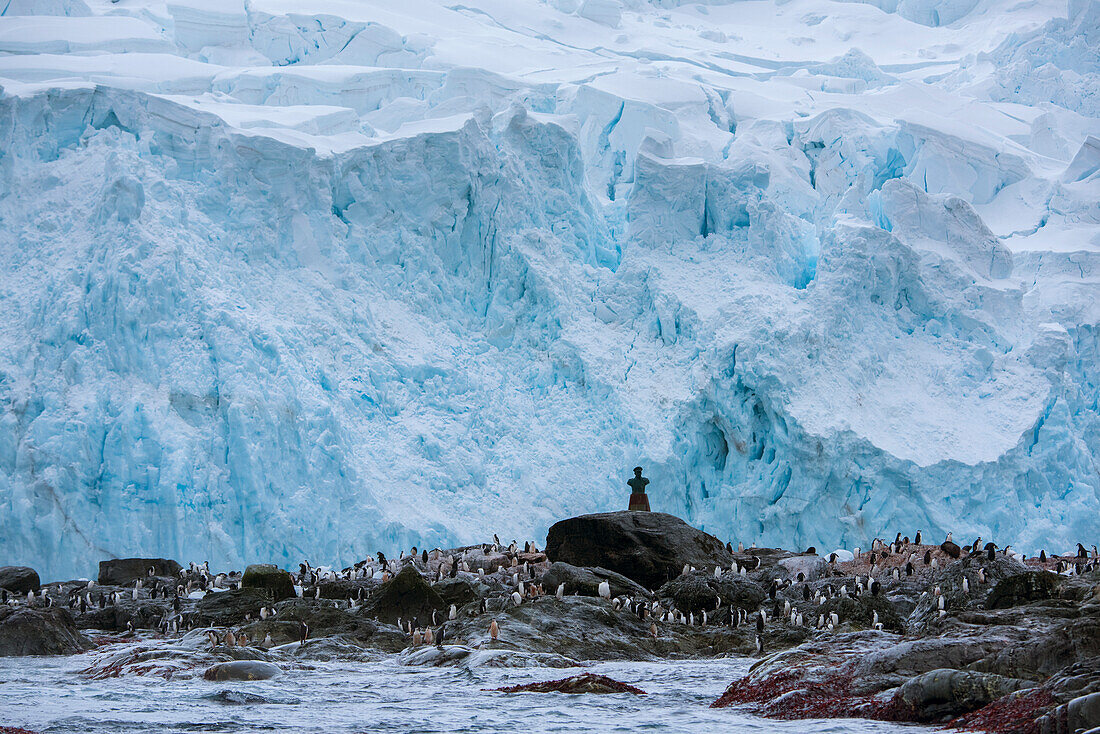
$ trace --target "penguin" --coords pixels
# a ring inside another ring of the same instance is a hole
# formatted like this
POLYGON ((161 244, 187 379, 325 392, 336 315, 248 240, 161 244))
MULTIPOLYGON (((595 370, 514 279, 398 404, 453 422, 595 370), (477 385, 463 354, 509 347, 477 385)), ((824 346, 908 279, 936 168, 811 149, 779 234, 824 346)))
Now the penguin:
POLYGON ((423 638, 420 630, 416 629, 413 633, 412 638, 412 644, 414 647, 422 644, 423 638))
POLYGON ((432 645, 434 640, 433 629, 429 627, 423 630, 422 637, 423 644, 428 645, 432 645))
POLYGON ((872 582, 870 589, 873 596, 878 596, 881 591, 881 584, 876 580, 872 582))
POLYGON ((565 593, 565 585, 566 584, 562 583, 558 585, 555 595, 559 601, 563 600, 565 593))
POLYGON ((907 562, 905 568, 906 576, 913 576, 915 569, 912 562, 907 562))
POLYGON ((658 636, 658 629, 655 623, 651 623, 649 630, 650 635, 656 640, 658 636))
POLYGON ((761 610, 757 616, 756 625, 757 632, 763 632, 765 628, 765 619, 764 612, 761 610))
POLYGON ((1047 562, 1047 555, 1045 551, 1045 549, 1043 549, 1040 553, 1040 560, 1043 564, 1047 562))
POLYGON ((926 550, 924 555, 923 560, 924 565, 930 565, 932 559, 931 550, 926 550))
POLYGON ((1088 551, 1082 543, 1078 542, 1077 545, 1077 558, 1082 559, 1088 559, 1088 551))
POLYGON ((449 573, 449 578, 455 578, 457 574, 458 570, 458 562, 452 562, 449 573))
POLYGON ((511 594, 511 598, 515 605, 519 606, 522 602, 523 597, 517 590, 511 594))
POLYGON ((811 593, 810 589, 808 585, 803 585, 802 597, 805 602, 810 600, 811 593))
POLYGON ((497 622, 494 618, 490 623, 488 630, 491 640, 496 641, 499 637, 499 627, 497 622))
POLYGON ((986 555, 987 561, 995 561, 996 557, 995 547, 992 543, 988 543, 986 549, 986 555))
POLYGON ((761 654, 764 648, 762 640, 759 634, 755 636, 755 648, 757 654, 761 654))
POLYGON ((962 580, 962 590, 964 594, 969 594, 969 583, 968 578, 964 576, 962 580))
POLYGON ((299 643, 303 643, 307 640, 309 632, 309 626, 303 622, 299 621, 299 643))
POLYGON ((598 587, 599 596, 605 599, 610 599, 611 594, 610 589, 609 583, 606 581, 601 581, 598 587))

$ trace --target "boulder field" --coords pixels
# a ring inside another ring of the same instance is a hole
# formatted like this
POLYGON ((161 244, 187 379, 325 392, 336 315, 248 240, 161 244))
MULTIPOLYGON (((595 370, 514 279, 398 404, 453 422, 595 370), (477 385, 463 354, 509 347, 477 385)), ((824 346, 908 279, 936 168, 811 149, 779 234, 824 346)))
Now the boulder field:
MULTIPOLYGON (((100 581, 49 582, 31 594, 12 588, 0 608, 0 655, 76 654, 106 639, 134 638, 136 645, 98 658, 86 675, 148 674, 253 679, 277 675, 281 660, 369 659, 396 652, 408 666, 470 665, 568 667, 588 661, 685 659, 738 655, 758 658, 745 677, 731 682, 714 707, 737 705, 774 718, 855 717, 959 726, 975 730, 1045 734, 1084 731, 1100 725, 1100 565, 1090 554, 1028 559, 992 546, 875 541, 870 552, 821 554, 768 548, 735 548, 666 514, 619 512, 572 518, 553 525, 544 551, 532 545, 489 543, 450 549, 414 550, 389 560, 382 553, 342 570, 251 565, 242 573, 211 573, 203 566, 184 567, 161 558, 101 563, 100 581)), ((599 681, 564 679, 560 690, 596 691, 599 681)), ((28 579, 30 574, 0 569, 0 579, 28 579)))

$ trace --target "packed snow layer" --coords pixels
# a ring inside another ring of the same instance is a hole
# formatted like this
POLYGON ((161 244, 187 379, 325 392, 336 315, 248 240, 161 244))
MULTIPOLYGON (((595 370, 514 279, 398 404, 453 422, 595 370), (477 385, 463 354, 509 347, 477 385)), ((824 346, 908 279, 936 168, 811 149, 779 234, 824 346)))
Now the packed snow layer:
POLYGON ((0 563, 34 564, 46 578, 91 574, 100 557, 153 554, 236 566, 249 561, 349 563, 379 549, 541 536, 557 518, 624 506, 630 467, 644 465, 654 505, 735 542, 849 548, 895 532, 981 536, 1027 551, 1095 542, 1100 501, 1100 43, 1100 2, 957 0, 683 2, 660 0, 252 1, 11 0, 0 24, 0 563))

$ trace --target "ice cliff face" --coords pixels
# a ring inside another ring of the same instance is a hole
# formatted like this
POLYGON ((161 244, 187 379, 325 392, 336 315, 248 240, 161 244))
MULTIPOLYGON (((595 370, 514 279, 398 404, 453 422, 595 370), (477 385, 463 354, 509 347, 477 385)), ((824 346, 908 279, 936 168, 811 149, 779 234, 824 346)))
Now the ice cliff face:
POLYGON ((645 465, 654 509, 672 512, 726 539, 832 548, 895 532, 981 536, 1028 551, 1096 540, 1100 493, 1100 71, 1096 0, 1012 5, 983 0, 712 2, 557 0, 227 2, 10 1, 0 24, 0 564, 31 563, 50 579, 88 573, 104 555, 156 554, 223 565, 252 561, 348 563, 378 549, 541 535, 559 517, 625 506, 630 466, 645 465))

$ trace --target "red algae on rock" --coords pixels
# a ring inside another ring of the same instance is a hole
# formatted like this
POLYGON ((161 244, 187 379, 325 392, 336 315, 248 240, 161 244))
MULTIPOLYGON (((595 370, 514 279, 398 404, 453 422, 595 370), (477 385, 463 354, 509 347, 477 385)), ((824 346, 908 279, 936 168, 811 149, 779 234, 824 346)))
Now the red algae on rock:
POLYGON ((850 676, 839 674, 822 681, 808 681, 797 671, 789 670, 761 679, 744 678, 731 684, 721 696, 711 704, 712 709, 745 704, 754 712, 769 718, 789 720, 815 718, 835 718, 856 717, 891 720, 890 704, 872 696, 860 696, 851 694, 852 680, 850 676))
POLYGON ((0 734, 38 734, 32 731, 17 727, 0 726, 0 734))
POLYGON ((1047 690, 1038 688, 1012 695, 1004 696, 977 710, 963 715, 950 722, 949 726, 968 731, 990 732, 994 734, 1037 734, 1039 728, 1036 719, 1051 709, 1055 702, 1053 695, 1047 690))
POLYGON ((573 694, 592 693, 600 694, 611 693, 629 693, 639 695, 645 695, 645 691, 633 686, 616 681, 606 676, 589 673, 585 673, 580 675, 558 680, 518 685, 496 689, 501 692, 538 692, 542 693, 557 692, 573 694))

